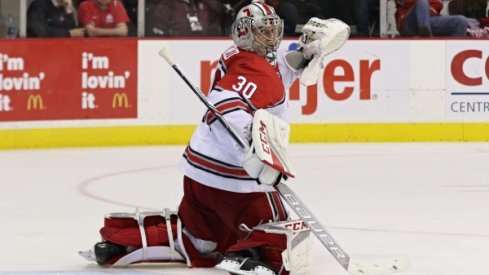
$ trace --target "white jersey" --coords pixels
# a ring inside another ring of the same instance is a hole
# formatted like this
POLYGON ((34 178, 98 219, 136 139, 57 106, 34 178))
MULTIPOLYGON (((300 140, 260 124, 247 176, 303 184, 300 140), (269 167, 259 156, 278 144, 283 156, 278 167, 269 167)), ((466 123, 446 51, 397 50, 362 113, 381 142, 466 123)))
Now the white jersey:
MULTIPOLYGON (((227 121, 244 140, 250 140, 249 126, 253 119, 254 112, 258 109, 265 109, 275 115, 287 121, 287 108, 288 102, 286 91, 301 72, 291 71, 285 63, 285 49, 277 52, 277 65, 273 66, 264 58, 254 53, 241 50, 234 46, 224 52, 220 59, 214 78, 212 89, 208 96, 208 100, 217 108, 227 121)), ((185 151, 179 166, 186 176, 209 187, 240 193, 275 191, 271 185, 258 185, 255 178, 251 178, 242 167, 243 160, 247 153, 235 142, 231 136, 211 112, 207 111, 192 137, 185 151)))

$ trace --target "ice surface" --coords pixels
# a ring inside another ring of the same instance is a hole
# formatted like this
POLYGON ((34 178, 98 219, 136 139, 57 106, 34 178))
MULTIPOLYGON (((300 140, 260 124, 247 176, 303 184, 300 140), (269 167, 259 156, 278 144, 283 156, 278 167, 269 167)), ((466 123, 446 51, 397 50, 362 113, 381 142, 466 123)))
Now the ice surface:
MULTIPOLYGON (((312 144, 291 146, 291 160, 297 171, 297 178, 288 181, 289 186, 295 191, 351 257, 361 260, 374 261, 396 256, 408 259, 412 265, 410 270, 399 274, 412 275, 489 275, 489 143, 368 143, 364 144, 312 144)), ((99 240, 98 230, 102 224, 104 214, 111 212, 132 212, 136 207, 143 211, 157 210, 165 207, 176 208, 182 193, 181 175, 176 166, 183 151, 183 146, 163 146, 157 147, 95 148, 42 150, 0 151, 0 244, 0 273, 40 274, 44 273, 77 274, 227 274, 213 269, 187 269, 179 265, 118 268, 103 268, 86 261, 76 253, 80 250, 87 249, 99 240)), ((342 275, 347 274, 319 242, 315 240, 312 254, 314 263, 310 274, 342 275)))

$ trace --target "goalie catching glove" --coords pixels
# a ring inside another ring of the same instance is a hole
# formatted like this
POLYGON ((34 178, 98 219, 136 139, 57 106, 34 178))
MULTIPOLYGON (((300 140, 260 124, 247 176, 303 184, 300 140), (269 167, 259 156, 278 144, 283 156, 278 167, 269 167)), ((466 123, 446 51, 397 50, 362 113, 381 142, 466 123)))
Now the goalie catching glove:
POLYGON ((278 184, 283 176, 294 177, 294 171, 290 164, 289 158, 287 150, 290 128, 289 124, 276 116, 262 109, 258 109, 255 113, 253 120, 251 132, 252 139, 252 143, 243 163, 243 167, 250 176, 256 178, 259 184, 263 184, 274 185, 278 184))
POLYGON ((299 40, 299 52, 295 51, 287 53, 286 58, 287 64, 294 70, 299 70, 304 69, 300 80, 301 84, 308 86, 311 85, 316 84, 321 70, 324 66, 322 63, 325 56, 341 48, 349 37, 350 33, 350 27, 339 19, 330 19, 324 20, 313 17, 304 26, 302 30, 303 33, 299 40))

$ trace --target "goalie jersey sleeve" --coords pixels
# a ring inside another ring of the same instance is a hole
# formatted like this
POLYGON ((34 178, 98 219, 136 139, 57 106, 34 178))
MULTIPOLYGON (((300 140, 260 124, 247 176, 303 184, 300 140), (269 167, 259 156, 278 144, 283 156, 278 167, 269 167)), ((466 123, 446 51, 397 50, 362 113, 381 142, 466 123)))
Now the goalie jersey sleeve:
MULTIPOLYGON (((284 83, 292 80, 282 78, 278 65, 272 65, 264 58, 252 53, 232 47, 223 53, 219 61, 213 81, 212 89, 207 98, 232 126, 245 141, 249 141, 251 135, 249 126, 257 109, 264 109, 287 121, 286 110, 287 100, 284 83)), ((228 191, 241 193, 274 191, 272 186, 256 184, 256 179, 250 177, 242 167, 242 163, 247 152, 238 145, 217 119, 212 112, 207 111, 195 131, 180 163, 180 168, 186 176, 207 186, 228 191)))

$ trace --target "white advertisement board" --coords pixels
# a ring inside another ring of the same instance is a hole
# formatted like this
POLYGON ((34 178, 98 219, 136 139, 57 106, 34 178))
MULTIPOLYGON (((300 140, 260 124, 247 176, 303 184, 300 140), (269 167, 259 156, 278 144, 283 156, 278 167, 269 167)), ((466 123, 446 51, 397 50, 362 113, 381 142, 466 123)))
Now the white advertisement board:
POLYGON ((348 41, 343 48, 325 58, 324 70, 316 87, 301 87, 299 103, 291 99, 292 115, 292 120, 299 123, 304 122, 310 123, 379 122, 405 121, 411 118, 411 95, 409 91, 410 74, 408 69, 411 65, 410 55, 398 53, 409 53, 410 44, 402 41, 393 41, 389 43, 378 43, 378 41, 348 41))
MULTIPOLYGON (((297 84, 292 86, 289 92, 290 120, 293 124, 310 123, 320 124, 343 123, 433 123, 456 122, 487 122, 489 109, 489 41, 459 40, 349 40, 342 49, 326 57, 323 72, 316 86, 304 87, 297 84)), ((164 125, 195 125, 201 118, 205 108, 179 77, 157 53, 163 46, 167 47, 174 59, 194 83, 207 93, 220 54, 233 43, 230 39, 171 40, 139 40, 137 56, 137 81, 138 113, 135 119, 82 119, 47 121, 0 122, 0 129, 119 126, 164 125)), ((294 40, 284 40, 281 46, 288 47, 294 40)))
MULTIPOLYGON (((410 43, 405 41, 393 41, 389 43, 378 43, 378 41, 349 41, 345 46, 325 59, 323 73, 316 86, 306 87, 296 84, 291 87, 289 94, 291 112, 290 119, 292 123, 363 122, 376 122, 405 121, 411 118, 411 95, 409 91, 409 70, 411 61, 409 54, 398 54, 410 52, 410 43)), ((169 112, 164 116, 169 118, 168 122, 178 124, 193 123, 202 115, 203 109, 201 104, 184 83, 156 54, 160 48, 166 45, 175 60, 194 83, 207 93, 220 53, 231 45, 231 41, 201 41, 188 40, 184 41, 171 41, 166 43, 159 41, 141 41, 139 59, 144 66, 140 67, 140 85, 146 97, 155 100, 145 100, 146 104, 159 102, 161 110, 164 106, 169 112), (162 102, 159 98, 166 98, 162 102)), ((294 41, 284 41, 281 47, 288 47, 294 41)))
POLYGON ((489 41, 478 41, 477 44, 460 41, 447 41, 446 68, 447 94, 447 118, 459 121, 489 121, 489 41))

